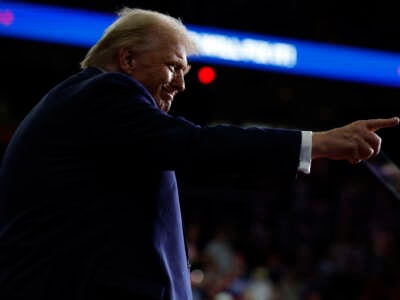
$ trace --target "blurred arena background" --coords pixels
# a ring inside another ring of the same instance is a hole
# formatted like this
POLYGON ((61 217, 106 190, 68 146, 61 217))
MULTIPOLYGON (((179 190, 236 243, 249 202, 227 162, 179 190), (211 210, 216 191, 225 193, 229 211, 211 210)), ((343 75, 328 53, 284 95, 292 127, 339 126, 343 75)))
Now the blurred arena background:
MULTIPOLYGON (((179 174, 182 206, 193 267, 192 277, 195 300, 291 300, 352 299, 369 300, 400 299, 400 257, 399 253, 400 202, 370 172, 365 166, 321 160, 313 163, 312 174, 305 176, 300 174, 290 189, 267 170, 263 177, 240 174, 179 174)), ((176 98, 172 111, 202 125, 228 123, 246 126, 262 124, 273 126, 317 130, 342 125, 355 119, 400 116, 400 87, 324 78, 209 64, 216 72, 216 80, 206 85, 200 83, 196 75, 204 63, 195 61, 187 78, 187 90, 176 98)), ((24 1, 33 4, 44 4, 111 13, 125 6, 155 9, 181 18, 184 23, 301 40, 390 52, 400 55, 400 24, 395 3, 388 1, 319 1, 311 0, 249 1, 148 0, 144 1, 85 1, 24 1)), ((51 88, 66 77, 79 70, 79 63, 88 49, 84 47, 0 36, 0 158, 15 127, 38 100, 51 88)), ((400 162, 399 128, 382 131, 383 149, 396 163, 400 162)), ((68 26, 71 24, 54 24, 54 26, 68 26)))

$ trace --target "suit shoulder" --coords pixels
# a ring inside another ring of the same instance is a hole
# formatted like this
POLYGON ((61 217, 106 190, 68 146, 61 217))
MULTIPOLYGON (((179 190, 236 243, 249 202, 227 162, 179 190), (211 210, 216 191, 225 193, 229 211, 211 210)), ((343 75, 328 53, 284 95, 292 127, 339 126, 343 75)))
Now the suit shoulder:
POLYGON ((76 84, 72 84, 74 91, 82 97, 92 99, 93 97, 98 100, 119 97, 119 98, 124 97, 131 100, 135 98, 155 105, 155 101, 150 93, 141 83, 125 74, 117 72, 102 72, 101 70, 90 68, 77 74, 77 80, 76 84))
POLYGON ((115 92, 120 93, 133 93, 144 96, 146 98, 152 97, 146 88, 139 82, 125 74, 116 72, 104 72, 96 68, 89 67, 73 75, 54 88, 55 92, 64 91, 62 92, 70 95, 85 95, 93 93, 99 95, 103 94, 104 95, 115 92))
POLYGON ((103 85, 105 84, 109 86, 111 85, 116 86, 126 86, 130 88, 135 88, 139 90, 144 90, 144 87, 137 81, 122 73, 112 72, 104 72, 89 78, 87 82, 88 85, 103 85))

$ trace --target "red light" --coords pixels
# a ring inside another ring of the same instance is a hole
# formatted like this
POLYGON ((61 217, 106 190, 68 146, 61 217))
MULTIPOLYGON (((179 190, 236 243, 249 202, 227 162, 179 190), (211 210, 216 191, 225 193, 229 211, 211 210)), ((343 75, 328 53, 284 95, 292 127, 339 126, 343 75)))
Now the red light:
POLYGON ((215 70, 211 67, 207 66, 203 66, 205 67, 201 67, 198 72, 198 78, 201 83, 207 85, 205 84, 209 84, 215 80, 216 74, 215 70))

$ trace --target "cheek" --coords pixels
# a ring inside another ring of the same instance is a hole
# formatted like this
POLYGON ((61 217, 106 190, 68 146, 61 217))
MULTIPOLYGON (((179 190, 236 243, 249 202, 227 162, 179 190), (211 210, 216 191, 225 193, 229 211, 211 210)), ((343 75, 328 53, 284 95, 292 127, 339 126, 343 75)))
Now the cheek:
POLYGON ((166 81, 169 83, 173 80, 174 76, 175 75, 171 72, 167 72, 167 74, 165 74, 166 81))
POLYGON ((173 77, 170 73, 160 73, 155 81, 155 88, 156 88, 158 92, 162 92, 167 86, 168 89, 169 84, 172 82, 173 78, 173 77))
POLYGON ((165 81, 156 74, 154 74, 154 76, 150 78, 148 78, 148 87, 151 91, 153 93, 158 93, 161 89, 165 81))
POLYGON ((155 74, 153 75, 157 76, 161 83, 162 82, 163 84, 167 84, 169 83, 173 80, 174 76, 173 72, 172 72, 166 67, 164 68, 157 73, 159 74, 155 74))
POLYGON ((163 70, 159 70, 156 72, 152 72, 147 74, 146 79, 145 78, 146 83, 145 85, 153 96, 154 97, 156 98, 161 97, 163 89, 167 85, 172 81, 173 77, 171 73, 172 72, 167 72, 163 70))
POLYGON ((155 85, 164 85, 170 83, 173 79, 171 72, 167 72, 159 71, 161 72, 153 73, 152 76, 151 80, 154 82, 155 85))

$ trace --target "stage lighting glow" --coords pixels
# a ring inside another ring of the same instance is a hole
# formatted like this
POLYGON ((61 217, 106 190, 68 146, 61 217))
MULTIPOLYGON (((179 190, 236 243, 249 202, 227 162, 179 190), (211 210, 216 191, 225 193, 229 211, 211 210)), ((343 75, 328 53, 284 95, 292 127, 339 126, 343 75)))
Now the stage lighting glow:
POLYGON ((291 68, 295 66, 297 62, 297 51, 295 45, 279 42, 270 42, 265 40, 255 39, 243 37, 243 38, 231 35, 209 32, 195 31, 193 30, 190 32, 200 46, 200 50, 203 57, 220 58, 224 60, 241 61, 255 64, 272 65, 280 67, 291 68))
POLYGON ((4 36, 9 37, 47 42, 65 44, 83 47, 88 47, 95 43, 101 35, 106 27, 110 25, 115 20, 116 16, 108 13, 102 13, 61 7, 15 2, 9 3, 0 3, 0 12, 3 12, 3 21, 0 25, 0 36, 4 36), (9 22, 12 21, 7 27, 5 23, 9 22))
MULTIPOLYGON (((199 44, 201 52, 199 56, 188 57, 190 61, 210 64, 217 64, 227 66, 318 77, 387 86, 400 87, 400 53, 382 51, 304 41, 244 32, 225 30, 201 26, 188 25, 188 29, 199 44)), ((116 14, 95 12, 61 7, 33 4, 9 2, 1 2, 0 7, 0 36, 41 41, 55 43, 59 43, 88 48, 96 42, 103 32, 116 18, 116 14)))

